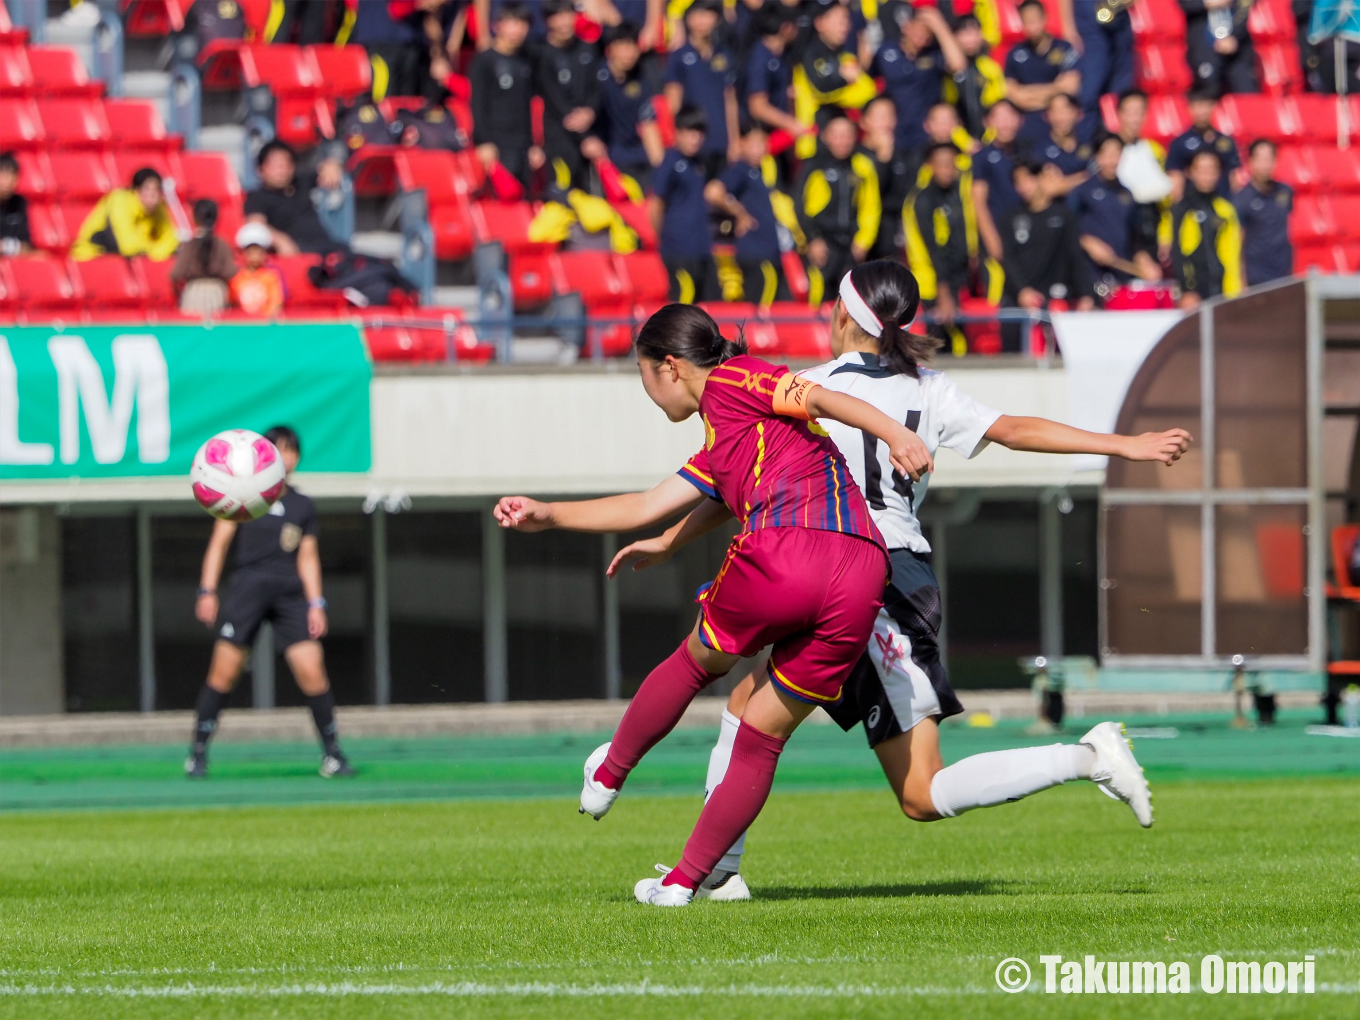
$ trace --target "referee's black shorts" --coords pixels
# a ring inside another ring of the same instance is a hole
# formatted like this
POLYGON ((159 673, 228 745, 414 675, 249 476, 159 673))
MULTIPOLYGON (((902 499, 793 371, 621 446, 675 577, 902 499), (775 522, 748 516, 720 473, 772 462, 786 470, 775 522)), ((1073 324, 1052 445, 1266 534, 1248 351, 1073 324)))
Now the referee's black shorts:
POLYGON ((307 624, 307 603, 300 578, 295 574, 288 575, 238 569, 230 578, 220 604, 218 637, 241 647, 251 647, 262 623, 267 619, 273 624, 276 648, 282 650, 300 642, 310 640, 307 624))

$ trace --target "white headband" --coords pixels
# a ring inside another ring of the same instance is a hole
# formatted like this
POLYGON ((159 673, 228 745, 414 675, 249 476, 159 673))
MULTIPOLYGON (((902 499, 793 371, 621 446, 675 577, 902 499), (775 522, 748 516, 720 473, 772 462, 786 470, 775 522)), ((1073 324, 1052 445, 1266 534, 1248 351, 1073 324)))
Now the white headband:
POLYGON ((839 289, 839 296, 851 318, 867 333, 877 338, 881 337, 883 330, 882 322, 869 307, 854 286, 851 273, 847 272, 842 279, 839 289))

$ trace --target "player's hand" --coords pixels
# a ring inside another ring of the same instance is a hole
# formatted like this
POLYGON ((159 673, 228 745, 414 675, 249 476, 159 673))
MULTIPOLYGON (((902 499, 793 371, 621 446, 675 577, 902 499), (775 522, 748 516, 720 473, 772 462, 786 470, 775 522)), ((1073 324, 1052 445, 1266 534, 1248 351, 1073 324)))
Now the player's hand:
POLYGON ((554 526, 551 511, 549 505, 526 497, 501 497, 493 511, 493 515, 503 528, 526 532, 536 532, 548 529, 554 526))
POLYGON ((195 615, 198 620, 209 628, 213 627, 216 621, 219 607, 219 600, 217 594, 205 593, 197 597, 195 608, 195 615))
POLYGON ((1133 461, 1154 461, 1170 466, 1186 452, 1193 438, 1186 429, 1177 428, 1164 432, 1157 433, 1151 432, 1126 438, 1127 451, 1122 455, 1127 459, 1133 461))
POLYGON ((857 262, 863 262, 867 257, 868 252, 865 247, 857 243, 852 243, 850 250, 853 259, 857 262))
POLYGON ((933 471, 933 458, 924 443, 917 434, 904 426, 900 426, 897 434, 890 444, 890 461, 896 470, 915 481, 919 481, 924 474, 933 471))
POLYGON ((307 614, 307 624, 309 637, 313 640, 319 640, 328 633, 328 619, 325 609, 318 607, 309 607, 307 614))
POLYGON ((662 564, 673 557, 673 550, 663 536, 635 541, 617 552, 606 571, 606 576, 613 579, 627 563, 632 562, 632 569, 637 572, 650 566, 662 564))
POLYGON ((748 213, 743 211, 735 217, 735 232, 736 236, 741 237, 758 228, 758 223, 756 219, 748 213))
POLYGON ((810 262, 817 267, 822 267, 826 265, 829 255, 828 247, 826 243, 823 239, 818 238, 813 240, 808 244, 807 251, 807 255, 810 262))

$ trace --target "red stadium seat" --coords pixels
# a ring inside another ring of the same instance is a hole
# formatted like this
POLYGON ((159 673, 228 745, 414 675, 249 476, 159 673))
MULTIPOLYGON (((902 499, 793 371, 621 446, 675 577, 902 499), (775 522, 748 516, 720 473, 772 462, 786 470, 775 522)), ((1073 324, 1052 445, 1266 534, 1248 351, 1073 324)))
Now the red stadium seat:
POLYGON ((1165 93, 1184 95, 1192 84, 1191 74, 1186 62, 1183 44, 1157 43, 1146 46, 1139 46, 1135 51, 1135 81, 1138 87, 1150 94, 1165 93))
POLYGON ((178 154, 174 151, 163 151, 152 149, 129 149, 115 148, 108 154, 112 164, 115 183, 119 186, 128 186, 137 170, 147 167, 154 169, 161 174, 163 178, 173 182, 177 193, 185 180, 185 174, 178 154))
POLYGON ((1345 252, 1341 245, 1333 244, 1300 244, 1295 247, 1294 256, 1294 272, 1305 273, 1312 269, 1328 274, 1351 272, 1347 267, 1345 252))
POLYGON ((144 257, 140 257, 130 260, 132 270, 135 275, 139 289, 147 306, 152 309, 178 309, 178 297, 170 278, 170 271, 173 266, 173 260, 167 260, 154 262, 144 257))
POLYGON ((291 310, 305 309, 336 314, 348 308, 348 303, 340 290, 320 290, 311 281, 307 270, 321 262, 320 255, 302 255, 292 257, 282 257, 274 259, 284 275, 286 294, 286 306, 291 310))
POLYGON ((619 308, 633 300, 625 291, 624 283, 614 269, 615 260, 611 253, 603 251, 565 251, 551 255, 554 289, 558 294, 579 293, 588 312, 605 307, 619 308))
POLYGON ((1316 172, 1318 191, 1347 193, 1360 191, 1360 150, 1353 148, 1343 150, 1326 146, 1317 146, 1310 149, 1316 172))
POLYGON ((435 251, 437 259, 457 261, 466 258, 472 253, 474 246, 474 230, 471 209, 466 201, 455 202, 430 209, 430 223, 434 237, 435 251))
POLYGON ((91 199, 96 201, 120 184, 125 185, 131 180, 123 181, 117 178, 103 153, 77 150, 55 150, 48 155, 55 191, 65 199, 91 199))
POLYGON ((1295 42, 1262 44, 1257 47, 1262 92, 1273 95, 1295 94, 1302 91, 1303 81, 1299 50, 1295 42))
POLYGON ((0 149, 30 149, 40 147, 46 140, 42 120, 33 101, 28 99, 11 98, 0 100, 0 149))
POLYGON ((550 301, 555 291, 554 282, 554 267, 550 264, 547 252, 526 252, 513 255, 507 260, 515 310, 522 313, 543 307, 550 301))
POLYGON ((372 89, 372 72, 369 57, 364 47, 355 45, 342 46, 330 45, 319 45, 308 48, 308 56, 319 74, 318 85, 324 94, 331 97, 352 100, 372 89))
POLYGON ((193 0, 123 0, 124 30, 127 36, 160 38, 183 30, 185 26, 185 15, 192 6, 193 0))
POLYGON ((184 197, 190 200, 201 198, 212 198, 220 203, 233 200, 239 201, 242 196, 242 190, 234 169, 225 154, 217 152, 192 151, 182 153, 179 158, 184 179, 176 182, 184 197))
POLYGON ((129 260, 116 254, 81 262, 71 262, 68 268, 73 282, 81 299, 90 306, 101 309, 141 309, 145 303, 140 285, 129 260))
POLYGON ((70 198, 61 200, 61 212, 71 243, 75 241, 85 221, 97 203, 96 199, 91 198, 79 199, 70 198))
POLYGON ((1301 194, 1296 200, 1294 210, 1289 223, 1289 237, 1294 244, 1302 246, 1309 245, 1330 244, 1339 234, 1330 204, 1327 200, 1301 194))
POLYGON ((63 47, 30 46, 27 51, 28 61, 32 71, 32 79, 36 93, 41 96, 68 96, 92 98, 103 94, 103 84, 91 80, 83 62, 76 50, 63 47))
POLYGON ((764 316, 773 326, 778 338, 777 352, 780 356, 797 359, 824 360, 830 358, 830 323, 824 312, 819 311, 802 302, 775 302, 764 311, 764 316))
POLYGON ((1191 125, 1187 102, 1184 96, 1158 95, 1150 97, 1144 131, 1146 136, 1165 143, 1182 133, 1191 125))
POLYGON ((1185 15, 1177 0, 1140 0, 1129 8, 1132 27, 1136 38, 1140 44, 1146 40, 1157 39, 1183 46, 1186 34, 1185 15))
POLYGON ((424 190, 428 204, 432 207, 465 200, 470 191, 463 167, 455 154, 447 151, 410 148, 397 151, 393 157, 398 186, 404 191, 424 190))
POLYGON ((446 341, 442 332, 431 329, 420 329, 397 326, 370 327, 363 330, 371 358, 376 362, 441 362, 446 360, 448 355, 446 341))
POLYGON ((394 156, 400 151, 397 146, 385 145, 364 145, 349 157, 346 168, 351 177, 356 196, 365 198, 391 196, 397 189, 397 177, 394 156))
POLYGON ((478 243, 499 242, 508 255, 543 248, 539 243, 529 241, 528 230, 534 215, 533 206, 527 202, 507 203, 496 201, 480 201, 472 204, 471 210, 474 235, 478 243))
POLYGON ((1253 94, 1231 94, 1223 97, 1217 105, 1213 120, 1214 126, 1243 144, 1258 138, 1266 138, 1277 143, 1301 139, 1304 131, 1298 120, 1297 108, 1292 100, 1253 94))
POLYGON ((1260 44, 1270 42, 1293 41, 1296 37, 1296 26, 1290 0, 1255 0, 1248 12, 1247 26, 1250 34, 1259 51, 1260 44))
POLYGON ((18 193, 31 200, 54 194, 54 189, 52 169, 46 152, 42 151, 19 150, 15 154, 19 167, 18 193))
POLYGON ((1320 174, 1316 159, 1316 151, 1313 147, 1303 146, 1284 146, 1279 148, 1275 174, 1275 179, 1287 184, 1298 193, 1308 193, 1314 191, 1320 184, 1320 174))
POLYGON ((77 293, 60 260, 44 256, 5 259, 0 262, 0 273, 3 273, 5 287, 12 302, 22 310, 54 312, 76 309, 77 293))
POLYGON ((1360 239, 1360 196, 1352 195, 1332 195, 1326 200, 1331 208, 1334 223, 1336 224, 1338 236, 1350 239, 1360 239))
POLYGON ((664 95, 658 95, 653 98, 652 102, 655 118, 661 137, 662 143, 669 148, 674 143, 674 118, 668 102, 664 95))
POLYGON ((804 263, 796 251, 790 251, 782 253, 782 267, 785 279, 792 297, 798 301, 806 301, 810 293, 810 284, 804 263))
POLYGON ((619 279, 626 299, 635 304, 660 304, 666 302, 669 294, 669 276, 660 255, 653 251, 638 251, 625 256, 619 255, 614 256, 615 272, 619 279))
POLYGON ((31 202, 28 206, 28 213, 30 236, 34 247, 39 250, 63 254, 70 246, 70 235, 60 208, 53 204, 31 202))
POLYGON ((0 45, 0 95, 26 95, 31 92, 33 85, 33 78, 27 55, 27 50, 23 46, 0 45))
POLYGON ((113 137, 118 148, 160 151, 178 150, 182 143, 181 139, 169 133, 158 109, 153 102, 142 100, 120 100, 105 100, 104 111, 113 137))
POLYGON ((311 47, 305 48, 290 44, 250 44, 242 47, 239 53, 242 67, 243 83, 248 86, 267 85, 276 96, 313 93, 321 87, 320 71, 313 57, 311 47))
POLYGON ((1302 94, 1285 99, 1274 99, 1281 108, 1289 108, 1296 122, 1298 137, 1325 147, 1335 147, 1338 139, 1338 102, 1335 97, 1315 94, 1302 94))
POLYGON ((100 102, 92 98, 49 98, 38 99, 37 106, 49 145, 68 148, 102 148, 111 140, 111 133, 100 102))

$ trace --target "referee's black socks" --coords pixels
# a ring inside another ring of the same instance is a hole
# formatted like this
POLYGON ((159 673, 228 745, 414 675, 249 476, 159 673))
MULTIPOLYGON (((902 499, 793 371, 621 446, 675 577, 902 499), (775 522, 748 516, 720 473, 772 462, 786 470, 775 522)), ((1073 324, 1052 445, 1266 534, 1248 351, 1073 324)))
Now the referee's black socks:
POLYGON ((332 692, 328 688, 324 693, 317 695, 308 695, 307 700, 326 755, 342 757, 337 737, 338 728, 335 717, 335 704, 332 692))
POLYGON ((205 683, 199 693, 196 705, 196 721, 193 740, 192 751, 195 756, 205 755, 208 743, 217 726, 219 714, 231 695, 218 691, 205 683))

